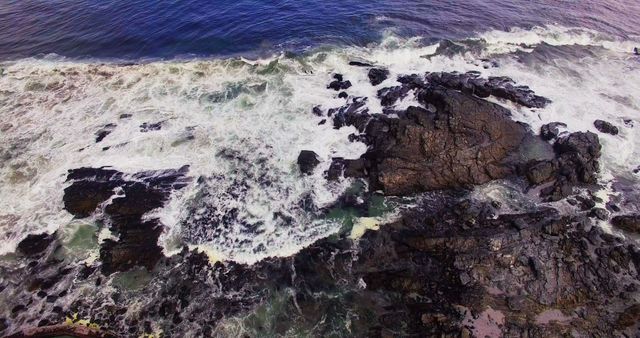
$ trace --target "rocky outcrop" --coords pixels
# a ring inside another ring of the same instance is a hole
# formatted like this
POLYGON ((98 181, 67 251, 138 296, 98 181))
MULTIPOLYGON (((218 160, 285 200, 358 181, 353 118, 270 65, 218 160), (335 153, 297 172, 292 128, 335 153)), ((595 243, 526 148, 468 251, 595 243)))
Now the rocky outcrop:
POLYGON ((536 95, 529 87, 515 84, 513 80, 507 77, 490 77, 487 79, 480 78, 478 73, 474 72, 470 72, 462 74, 458 73, 430 73, 426 75, 426 81, 430 83, 457 90, 483 98, 491 96, 511 101, 520 105, 531 108, 542 108, 551 102, 549 99, 536 95))
POLYGON ((82 168, 70 170, 67 179, 71 184, 65 190, 64 199, 65 209, 77 217, 82 218, 89 216, 100 207, 111 232, 116 236, 117 240, 109 239, 102 242, 100 253, 103 273, 110 274, 116 271, 125 271, 135 266, 143 266, 151 270, 162 255, 161 248, 157 245, 157 240, 162 230, 162 226, 157 219, 144 219, 143 216, 150 211, 163 206, 173 191, 183 188, 190 180, 185 177, 188 167, 175 170, 141 172, 130 176, 116 170, 101 168, 82 168))
POLYGON ((377 95, 381 102, 381 105, 387 107, 394 105, 399 100, 407 96, 410 90, 407 86, 397 86, 393 87, 389 87, 378 90, 377 95))
POLYGON ((594 125, 598 131, 608 134, 612 135, 616 135, 619 133, 619 129, 615 126, 608 122, 601 120, 594 120, 594 125))
POLYGON ((410 214, 401 222, 390 225, 382 231, 367 233, 360 242, 361 254, 352 269, 361 273, 371 299, 380 299, 375 295, 388 295, 384 299, 396 301, 381 302, 378 334, 400 330, 405 334, 435 335, 444 333, 455 334, 468 330, 475 336, 482 336, 480 326, 489 325, 501 336, 519 336, 526 332, 536 332, 533 336, 554 336, 575 330, 580 335, 595 334, 608 335, 614 332, 633 332, 639 324, 627 319, 627 308, 637 306, 639 254, 637 249, 591 226, 586 219, 563 217, 551 209, 522 214, 494 216, 479 205, 461 203, 434 215, 410 214), (505 320, 493 323, 482 318, 488 312, 505 320))
MULTIPOLYGON (((432 111, 421 107, 411 107, 394 118, 383 116, 370 117, 364 114, 346 113, 350 117, 345 124, 353 125, 364 132, 364 138, 371 148, 363 157, 363 168, 375 189, 381 189, 388 195, 405 195, 423 191, 462 187, 473 184, 481 184, 491 180, 508 176, 514 173, 515 165, 512 157, 529 132, 525 126, 511 120, 509 111, 497 105, 458 91, 439 87, 424 87, 418 93, 418 98, 424 107, 431 107, 432 111)), ((350 175, 356 175, 351 171, 350 175)))
MULTIPOLYGON (((353 138, 367 143, 370 149, 358 160, 336 159, 327 174, 328 178, 335 178, 337 173, 341 172, 350 177, 367 177, 373 188, 383 190, 385 194, 405 195, 423 191, 456 188, 479 184, 519 173, 520 165, 529 159, 543 157, 536 154, 525 154, 518 149, 525 143, 531 148, 544 148, 525 125, 512 121, 509 110, 481 98, 493 95, 530 107, 542 107, 551 101, 534 94, 527 86, 517 86, 509 78, 491 78, 487 80, 480 78, 477 73, 430 73, 425 76, 413 74, 398 77, 399 86, 383 88, 376 92, 385 113, 397 116, 371 115, 366 106, 366 99, 355 98, 342 107, 329 110, 329 116, 333 116, 335 129, 348 125, 356 127, 361 134, 353 138), (395 110, 392 106, 412 92, 422 106, 412 106, 405 110, 395 110)), ((548 180, 547 176, 556 172, 553 164, 541 164, 536 172, 532 169, 529 176, 538 184, 548 180)), ((547 125, 548 133, 558 135, 561 124, 547 125)))
POLYGON ((299 155, 297 161, 298 167, 299 165, 300 170, 303 174, 308 175, 312 174, 314 169, 320 162, 318 156, 315 152, 307 150, 302 150, 299 155))
MULTIPOLYGON (((551 124, 543 135, 553 146, 510 118, 508 109, 479 98, 487 94, 533 105, 544 101, 522 87, 490 79, 480 86, 476 74, 442 74, 428 78, 416 75, 399 77, 399 86, 379 92, 390 115, 369 113, 366 98, 350 97, 344 106, 327 110, 313 109, 318 118, 332 118, 335 129, 350 125, 358 131, 348 139, 365 142, 370 148, 360 159, 334 158, 326 175, 330 180, 345 176, 367 179, 370 184, 363 192, 345 194, 336 209, 326 211, 329 217, 350 213, 374 222, 379 215, 373 202, 379 188, 385 195, 414 195, 397 220, 355 238, 348 226, 328 238, 321 239, 291 256, 267 258, 252 265, 210 261, 206 255, 185 247, 172 257, 163 256, 156 242, 163 225, 148 212, 164 205, 172 193, 188 184, 187 168, 126 174, 110 168, 81 168, 69 171, 64 197, 64 208, 80 219, 93 215, 115 234, 101 244, 99 264, 69 264, 57 258, 48 241, 27 241, 37 254, 29 257, 22 255, 11 271, 25 280, 0 279, 0 300, 9 300, 0 323, 0 333, 26 325, 56 330, 67 314, 74 313, 102 327, 95 335, 138 336, 155 334, 201 336, 224 336, 236 320, 246 336, 289 335, 378 337, 389 336, 480 337, 634 336, 640 328, 640 249, 630 241, 602 232, 595 221, 608 218, 607 210, 596 208, 596 197, 579 195, 566 201, 576 209, 560 212, 519 191, 505 196, 517 195, 517 208, 504 207, 489 194, 471 193, 468 188, 500 178, 520 175, 552 201, 572 193, 574 185, 595 184, 601 145, 594 133, 559 133, 551 124), (109 277, 110 288, 100 288, 104 276, 136 266, 146 267, 149 273, 138 288, 117 288, 117 281, 130 278, 131 271, 109 277), (403 96, 413 92, 420 105, 401 110, 391 107, 403 96), (90 298, 83 293, 70 296, 72 288, 86 288, 96 286, 90 298), (548 155, 540 156, 531 153, 553 147, 548 155), (26 307, 40 310, 37 319, 26 307), (504 91, 492 94, 499 84, 504 91)), ((215 225, 214 236, 224 236, 227 225, 242 222, 250 229, 252 225, 235 208, 217 204, 213 194, 232 194, 240 202, 245 196, 240 180, 225 188, 219 184, 226 177, 199 178, 199 184, 208 185, 192 202, 192 210, 203 210, 193 217, 215 225)), ((237 166, 257 173, 256 183, 271 185, 268 169, 231 151, 219 153, 237 166)), ((320 160, 313 151, 303 151, 297 160, 303 173, 312 173, 320 160)), ((614 216, 612 224, 628 231, 637 231, 638 215, 614 216)), ((183 223, 183 239, 191 244, 203 228, 201 222, 183 223)), ((520 189, 523 183, 518 176, 513 185, 520 189)), ((294 228, 294 219, 281 225, 294 228)), ((275 212, 273 217, 292 218, 275 212)), ((336 75, 339 88, 344 79, 336 75)), ((389 196, 387 201, 403 200, 389 196)))

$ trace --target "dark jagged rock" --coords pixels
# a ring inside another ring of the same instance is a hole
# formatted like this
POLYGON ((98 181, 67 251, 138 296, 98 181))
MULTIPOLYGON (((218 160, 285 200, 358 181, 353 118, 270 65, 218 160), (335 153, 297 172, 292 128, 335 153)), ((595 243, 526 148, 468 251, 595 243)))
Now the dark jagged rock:
POLYGON ((556 139, 560 133, 560 128, 565 128, 568 126, 564 123, 558 122, 552 122, 542 126, 540 131, 540 135, 544 140, 549 141, 556 139))
POLYGON ((377 91, 377 96, 381 101, 382 106, 391 106, 395 104, 399 99, 406 97, 410 90, 408 86, 396 86, 394 87, 390 87, 381 89, 377 91))
POLYGON ((554 161, 535 161, 530 164, 526 172, 526 176, 529 182, 533 185, 538 185, 549 181, 555 178, 557 168, 554 161))
POLYGON ((28 256, 32 256, 37 255, 41 253, 46 250, 49 245, 55 240, 55 234, 50 234, 45 233, 41 234, 30 234, 17 245, 17 250, 24 255, 28 256))
POLYGON ((534 161, 529 162, 524 170, 526 177, 531 185, 537 185, 552 182, 552 185, 546 187, 541 190, 541 196, 545 197, 549 200, 556 201, 566 197, 572 193, 574 186, 582 184, 593 184, 597 183, 596 174, 599 170, 599 160, 601 147, 597 135, 589 132, 577 132, 559 138, 554 145, 555 158, 550 160, 534 161))
POLYGON ((299 165, 300 170, 303 174, 308 175, 312 174, 315 168, 320 162, 318 156, 315 152, 307 150, 302 150, 299 155, 297 161, 298 167, 299 165))
POLYGON ((614 135, 617 135, 619 132, 618 128, 614 126, 610 123, 602 120, 595 120, 594 122, 594 126, 595 126, 597 130, 603 133, 614 135))
POLYGON ((141 172, 127 177, 122 173, 114 170, 101 168, 81 168, 69 171, 67 179, 72 184, 65 189, 64 201, 66 210, 80 218, 89 216, 97 208, 109 199, 110 203, 104 206, 104 216, 109 220, 110 230, 117 235, 117 240, 108 239, 103 242, 100 252, 103 273, 110 274, 116 271, 125 271, 135 266, 143 266, 151 270, 162 255, 161 248, 157 245, 157 240, 162 230, 162 226, 157 219, 143 220, 143 216, 150 211, 160 207, 167 201, 172 191, 180 189, 187 185, 189 179, 185 177, 188 167, 175 170, 141 172), (112 198, 117 187, 122 193, 112 198))
POLYGON ((99 130, 95 133, 96 139, 95 137, 95 142, 98 143, 100 142, 107 136, 116 128, 116 124, 111 124, 111 123, 106 125, 99 130))
POLYGON ((352 85, 350 81, 343 81, 343 78, 341 74, 335 74, 334 77, 335 80, 330 83, 327 88, 332 89, 336 91, 345 90, 351 87, 352 85))
POLYGON ((340 92, 338 95, 339 98, 345 98, 345 100, 348 96, 349 95, 345 92, 340 92))
POLYGON ((352 125, 362 131, 367 121, 371 118, 366 107, 366 98, 355 97, 357 98, 352 98, 351 102, 337 109, 330 109, 328 116, 333 116, 334 128, 338 129, 346 125, 352 125))
POLYGON ((96 210, 99 204, 104 202, 113 195, 113 191, 119 184, 122 179, 122 173, 112 170, 106 169, 81 168, 69 171, 66 181, 75 181, 71 185, 64 189, 64 194, 63 198, 65 209, 70 213, 79 218, 87 217, 96 210))
POLYGON ((369 70, 368 77, 370 81, 370 82, 373 86, 377 86, 378 85, 388 78, 390 72, 386 69, 377 68, 373 68, 369 70))
POLYGON ((595 207, 597 202, 592 199, 593 198, 578 195, 577 197, 576 195, 576 199, 579 203, 581 210, 586 211, 591 209, 595 207))
MULTIPOLYGON (((329 116, 334 116, 334 127, 339 128, 346 125, 354 126, 365 135, 358 139, 370 145, 370 149, 363 157, 367 167, 352 173, 355 178, 366 172, 373 187, 382 189, 388 194, 409 194, 421 191, 463 187, 468 185, 479 184, 514 174, 521 160, 516 153, 525 139, 530 140, 530 132, 525 126, 510 119, 510 113, 507 109, 474 96, 474 84, 470 87, 463 82, 469 80, 488 82, 478 78, 476 74, 431 73, 424 79, 417 75, 399 76, 398 81, 403 85, 380 89, 377 94, 383 106, 390 107, 413 90, 422 107, 411 106, 405 111, 392 111, 398 118, 368 115, 363 101, 355 101, 338 109, 330 110, 329 116)), ((543 182, 550 178, 555 171, 554 166, 541 164, 537 173, 533 169, 529 175, 537 182, 543 182)), ((537 100, 533 93, 521 87, 512 88, 522 98, 530 94, 529 100, 537 100)), ((332 177, 349 162, 342 160, 336 163, 328 176, 332 177)), ((498 90, 497 84, 486 88, 498 90)), ((500 88, 511 88, 501 83, 500 88)), ((386 107, 385 114, 391 111, 386 107)))
POLYGON ((406 86, 410 89, 414 89, 421 88, 425 87, 424 77, 422 77, 416 74, 411 74, 413 75, 407 75, 399 76, 397 80, 399 82, 406 86))
POLYGON ((467 73, 463 74, 455 73, 431 73, 426 76, 427 82, 445 87, 451 89, 459 90, 483 98, 492 95, 499 98, 505 99, 530 108, 542 108, 551 102, 549 99, 536 95, 529 87, 516 85, 510 78, 504 77, 491 77, 487 80, 480 78, 474 73, 467 73))
POLYGON ((554 150, 557 155, 557 161, 559 170, 559 174, 571 183, 579 183, 595 184, 597 181, 596 174, 599 170, 599 165, 598 160, 600 156, 601 146, 597 135, 589 132, 577 132, 558 139, 554 145, 554 150))
POLYGON ((322 116, 324 115, 321 107, 319 106, 315 106, 314 108, 313 106, 312 113, 317 116, 322 116))
POLYGON ((611 219, 611 224, 616 227, 629 232, 640 234, 640 215, 634 214, 628 215, 622 215, 616 216, 611 219))

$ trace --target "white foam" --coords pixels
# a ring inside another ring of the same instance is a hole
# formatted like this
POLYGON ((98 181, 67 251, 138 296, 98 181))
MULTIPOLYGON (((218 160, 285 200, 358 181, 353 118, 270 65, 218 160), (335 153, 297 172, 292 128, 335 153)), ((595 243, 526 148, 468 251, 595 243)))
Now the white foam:
POLYGON ((549 25, 542 27, 534 27, 530 29, 525 29, 517 27, 513 28, 508 31, 494 30, 480 34, 479 39, 484 40, 487 44, 487 50, 491 53, 508 53, 516 51, 530 51, 532 47, 543 43, 555 46, 567 45, 596 46, 617 52, 629 53, 633 52, 634 47, 637 47, 637 43, 633 41, 628 41, 620 40, 594 30, 582 28, 567 27, 556 25, 549 25))
MULTIPOLYGON (((274 194, 263 194, 264 187, 252 187, 251 200, 241 201, 258 219, 284 207, 300 196, 311 191, 320 205, 329 203, 349 185, 346 181, 328 188, 321 178, 322 170, 327 168, 332 156, 357 157, 366 150, 364 144, 347 142, 350 127, 335 131, 330 124, 318 126, 319 118, 309 113, 314 105, 334 106, 340 104, 326 88, 328 73, 310 73, 296 60, 277 57, 267 61, 250 63, 239 60, 221 60, 153 63, 123 67, 115 65, 41 60, 23 60, 7 65, 0 81, 2 128, 0 136, 2 155, 7 158, 1 167, 0 212, 3 245, 0 254, 14 250, 15 244, 29 232, 53 231, 72 219, 61 207, 66 170, 86 166, 111 166, 126 172, 154 169, 176 168, 190 164, 189 175, 196 177, 217 174, 225 177, 242 176, 217 155, 221 150, 230 149, 253 161, 258 154, 267 155, 266 169, 283 174, 273 191, 287 191, 282 200, 269 200, 274 194), (300 178, 295 162, 302 149, 315 150, 324 161, 313 177, 300 178), (100 143, 95 143, 95 132, 107 123, 117 123, 116 129, 100 143), (141 123, 165 121, 161 130, 141 133, 141 123), (119 119, 119 114, 134 114, 130 119, 119 119)), ((178 226, 186 203, 196 189, 195 183, 175 196, 168 209, 157 212, 169 230, 178 226)), ((337 225, 325 225, 325 231, 315 234, 309 241, 335 231, 337 225)), ((306 243, 289 242, 290 246, 298 248, 306 243)), ((277 255, 279 248, 275 244, 270 254, 277 255)), ((270 236, 279 236, 277 229, 271 229, 270 236)))

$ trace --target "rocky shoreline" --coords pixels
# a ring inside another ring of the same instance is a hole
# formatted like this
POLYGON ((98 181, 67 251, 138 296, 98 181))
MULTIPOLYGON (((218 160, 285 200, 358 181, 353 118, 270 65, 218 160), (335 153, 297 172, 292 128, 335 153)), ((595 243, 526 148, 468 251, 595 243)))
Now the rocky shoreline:
MULTIPOLYGON (((65 209, 78 218, 94 217, 108 226, 115 238, 102 241, 98 263, 69 266, 55 254, 61 245, 56 235, 31 235, 18 246, 20 264, 1 274, 20 277, 4 280, 0 288, 10 306, 0 316, 0 334, 18 337, 53 336, 45 332, 71 317, 68 326, 80 328, 78 332, 65 332, 80 337, 162 335, 181 336, 186 332, 199 336, 219 336, 227 318, 245 315, 257 330, 246 335, 288 335, 306 329, 314 335, 378 337, 405 336, 472 337, 638 336, 640 325, 640 249, 632 234, 640 233, 640 216, 623 212, 614 202, 603 207, 593 192, 599 189, 597 178, 601 148, 598 135, 589 132, 561 133, 562 123, 548 124, 537 132, 511 118, 511 111, 487 99, 506 100, 525 107, 540 108, 552 102, 507 78, 482 78, 476 73, 433 73, 398 77, 398 86, 379 88, 378 95, 384 114, 370 114, 365 98, 349 96, 350 81, 337 73, 327 87, 346 101, 342 107, 316 107, 313 111, 320 121, 331 121, 335 129, 351 125, 360 132, 349 137, 368 145, 368 151, 358 159, 334 158, 325 176, 330 181, 346 177, 366 181, 369 190, 355 204, 353 196, 346 195, 338 203, 348 207, 358 206, 359 216, 366 217, 371 195, 418 196, 417 203, 394 221, 353 240, 345 232, 321 240, 290 257, 267 259, 250 266, 229 262, 211 263, 206 255, 186 248, 179 254, 166 258, 156 242, 163 228, 159 220, 145 218, 146 213, 165 204, 172 194, 189 183, 188 167, 165 171, 127 174, 107 168, 80 168, 69 171, 64 198, 65 209), (143 283, 135 290, 105 290, 92 294, 87 287, 83 297, 71 296, 69 290, 86 284, 97 287, 113 273, 146 269, 154 283, 143 283), (504 182, 523 203, 505 206, 505 201, 473 193, 475 189, 504 182), (286 299, 272 322, 251 315, 278 297, 286 299), (610 219, 615 229, 629 235, 624 238, 605 232, 597 222, 610 219), (411 93, 417 100, 416 104, 400 111, 395 104, 411 93), (96 327, 88 332, 80 317, 96 327)), ((297 158, 301 174, 313 173, 320 161, 310 148, 297 158)), ((356 64, 366 70, 372 86, 379 86, 389 77, 389 71, 366 64, 356 64)), ((604 132, 613 133, 615 127, 602 120, 595 125, 604 132)))

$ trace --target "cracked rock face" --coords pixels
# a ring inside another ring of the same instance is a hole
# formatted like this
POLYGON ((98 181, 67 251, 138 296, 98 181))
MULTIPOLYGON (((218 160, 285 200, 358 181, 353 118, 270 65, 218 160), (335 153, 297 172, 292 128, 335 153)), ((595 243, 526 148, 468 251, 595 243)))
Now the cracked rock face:
POLYGON ((374 116, 357 112, 349 106, 340 110, 348 113, 341 119, 363 131, 365 141, 371 148, 362 157, 367 165, 366 170, 371 183, 389 195, 406 195, 418 192, 482 184, 492 180, 507 177, 515 173, 516 166, 522 159, 517 156, 518 149, 526 142, 543 142, 534 139, 527 126, 513 121, 507 109, 469 94, 439 86, 416 86, 418 98, 423 107, 413 107, 398 113, 398 117, 374 116))

